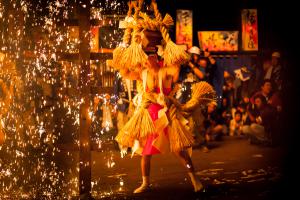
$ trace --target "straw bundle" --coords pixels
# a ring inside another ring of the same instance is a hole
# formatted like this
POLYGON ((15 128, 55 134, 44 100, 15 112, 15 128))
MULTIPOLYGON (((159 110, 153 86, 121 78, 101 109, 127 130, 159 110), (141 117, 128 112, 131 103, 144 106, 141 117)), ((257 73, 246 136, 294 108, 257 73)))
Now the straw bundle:
POLYGON ((131 71, 135 71, 137 67, 141 67, 146 62, 148 58, 147 54, 143 51, 142 46, 141 44, 136 41, 135 41, 124 51, 122 60, 121 61, 121 66, 128 68, 131 71))
POLYGON ((155 132, 155 128, 153 122, 149 113, 147 109, 145 108, 140 108, 139 111, 134 114, 121 130, 115 138, 118 143, 124 146, 130 147, 133 145, 133 141, 136 139, 138 140, 142 140, 146 139, 148 135, 155 132))
POLYGON ((168 28, 172 26, 173 24, 174 26, 174 22, 172 17, 168 14, 166 14, 162 22, 164 26, 168 28))
POLYGON ((132 101, 130 101, 129 104, 127 115, 128 118, 131 118, 133 116, 135 109, 135 107, 132 101))
POLYGON ((175 44, 170 38, 169 34, 164 26, 162 26, 160 30, 161 30, 162 36, 166 43, 165 49, 164 52, 164 60, 167 66, 174 65, 179 65, 183 63, 188 61, 190 59, 189 55, 185 52, 184 48, 181 47, 175 44))
POLYGON ((169 110, 169 112, 170 124, 168 130, 169 139, 170 143, 170 148, 171 152, 178 152, 192 146, 194 142, 193 136, 191 132, 187 130, 184 123, 182 121, 183 117, 179 114, 175 106, 173 104, 169 110))
MULTIPOLYGON (((128 70, 132 70, 136 68, 136 67, 140 67, 146 62, 148 57, 147 56, 145 52, 143 50, 141 44, 140 32, 140 28, 137 26, 134 27, 133 35, 132 39, 131 44, 124 52, 122 56, 122 58, 120 62, 120 67, 125 68, 123 67, 130 69, 128 70)), ((143 2, 143 0, 139 0, 138 5, 139 6, 135 6, 135 10, 134 19, 136 23, 138 20, 139 13, 141 9, 143 2)))
POLYGON ((145 93, 143 96, 143 101, 141 106, 136 111, 130 119, 120 131, 116 137, 115 140, 120 144, 124 146, 131 147, 133 144, 134 140, 144 141, 149 135, 155 132, 155 127, 151 117, 147 109, 147 108, 151 102, 155 102, 155 96, 150 95, 152 94, 145 93))
MULTIPOLYGON (((131 36, 132 28, 128 26, 125 30, 123 38, 123 42, 113 51, 113 66, 115 69, 119 69, 121 68, 121 64, 120 61, 123 55, 125 50, 126 50, 126 45, 128 45, 130 41, 131 36)), ((127 17, 130 17, 132 12, 133 4, 129 2, 128 1, 128 6, 129 8, 127 13, 127 17)))
MULTIPOLYGON (((181 47, 177 45, 171 40, 168 32, 165 25, 161 25, 160 29, 162 36, 166 43, 166 46, 164 52, 164 61, 167 66, 172 65, 178 65, 183 63, 189 60, 189 56, 182 47, 181 47)), ((157 3, 154 1, 152 1, 152 4, 154 11, 155 16, 157 21, 163 21, 162 17, 157 7, 157 3)), ((169 24, 173 22, 173 21, 171 18, 171 16, 167 15, 164 20, 169 24)))
POLYGON ((212 101, 216 101, 216 93, 213 88, 210 84, 204 81, 201 81, 201 82, 194 84, 192 88, 192 97, 187 103, 182 106, 182 110, 185 111, 193 111, 200 103, 205 104, 206 104, 212 101))

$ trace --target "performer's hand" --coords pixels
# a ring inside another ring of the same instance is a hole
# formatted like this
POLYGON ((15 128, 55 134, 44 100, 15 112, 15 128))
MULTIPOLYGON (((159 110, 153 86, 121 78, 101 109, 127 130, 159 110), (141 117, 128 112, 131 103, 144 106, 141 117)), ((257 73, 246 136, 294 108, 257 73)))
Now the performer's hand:
POLYGON ((126 147, 122 147, 124 146, 119 145, 121 157, 122 159, 127 153, 128 148, 126 147))

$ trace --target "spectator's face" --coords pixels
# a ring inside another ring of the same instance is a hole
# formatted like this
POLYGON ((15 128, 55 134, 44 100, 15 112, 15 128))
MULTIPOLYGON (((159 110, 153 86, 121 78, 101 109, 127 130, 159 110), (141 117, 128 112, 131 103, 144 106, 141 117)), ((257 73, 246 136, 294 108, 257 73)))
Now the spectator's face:
POLYGON ((262 106, 262 100, 260 98, 256 98, 255 101, 255 105, 259 110, 262 106))
POLYGON ((192 60, 193 62, 197 62, 198 60, 198 55, 196 54, 192 54, 192 60))
POLYGON ((207 61, 203 59, 202 58, 199 62, 199 65, 204 68, 208 67, 207 66, 207 61))
POLYGON ((277 66, 279 62, 279 58, 273 56, 271 61, 273 66, 277 66))
POLYGON ((238 122, 241 120, 241 115, 240 114, 236 114, 235 117, 235 121, 238 122))
POLYGON ((269 94, 271 93, 272 87, 271 83, 269 82, 265 82, 263 86, 262 87, 262 92, 268 95, 269 94))
POLYGON ((213 113, 215 110, 216 106, 212 104, 209 104, 207 109, 208 113, 213 113))

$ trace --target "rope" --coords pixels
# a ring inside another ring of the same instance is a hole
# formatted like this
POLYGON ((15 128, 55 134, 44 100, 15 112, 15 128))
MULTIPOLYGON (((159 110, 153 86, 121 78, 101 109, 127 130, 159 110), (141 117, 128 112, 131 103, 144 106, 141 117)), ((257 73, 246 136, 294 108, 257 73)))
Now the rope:
MULTIPOLYGON (((123 38, 123 42, 124 44, 128 44, 130 42, 132 29, 130 28, 132 27, 127 27, 125 30, 123 38)), ((129 8, 127 13, 127 17, 130 17, 132 13, 132 10, 133 6, 131 2, 128 2, 128 6, 129 8)))
POLYGON ((162 17, 158 9, 157 5, 156 0, 152 0, 152 4, 154 11, 155 16, 157 21, 161 22, 162 21, 162 17))

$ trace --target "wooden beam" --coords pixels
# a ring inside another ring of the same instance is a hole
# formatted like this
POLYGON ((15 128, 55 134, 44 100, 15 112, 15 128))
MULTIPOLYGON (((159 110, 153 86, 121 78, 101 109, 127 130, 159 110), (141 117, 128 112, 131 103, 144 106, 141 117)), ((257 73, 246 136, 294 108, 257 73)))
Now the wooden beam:
MULTIPOLYGON (((95 60, 112 59, 112 53, 109 53, 113 51, 113 49, 109 49, 108 52, 104 53, 90 53, 90 60, 95 60)), ((65 61, 65 60, 68 61, 74 61, 79 59, 79 53, 57 53, 58 57, 58 60, 65 61)))
POLYGON ((89 40, 90 22, 90 0, 83 0, 81 1, 77 1, 78 16, 79 34, 80 43, 79 50, 79 59, 81 67, 80 74, 79 84, 80 90, 80 95, 83 102, 80 106, 80 126, 79 130, 80 146, 80 153, 79 160, 80 158, 79 169, 79 185, 80 199, 91 199, 91 144, 90 140, 91 124, 91 120, 89 116, 90 92, 90 76, 89 78, 90 70, 90 51, 89 46, 90 38, 89 40))

